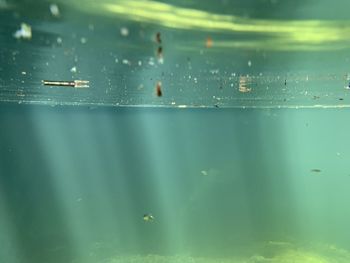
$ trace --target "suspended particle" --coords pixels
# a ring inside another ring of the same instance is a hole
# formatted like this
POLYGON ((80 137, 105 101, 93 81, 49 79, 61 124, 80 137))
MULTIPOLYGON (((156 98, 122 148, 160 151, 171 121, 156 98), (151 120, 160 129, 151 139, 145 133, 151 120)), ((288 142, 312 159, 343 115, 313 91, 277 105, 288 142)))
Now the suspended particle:
POLYGON ((208 37, 206 40, 205 46, 208 48, 211 48, 213 45, 213 41, 211 37, 208 37))
POLYGON ((32 37, 32 31, 31 26, 25 23, 21 23, 21 28, 14 33, 13 36, 18 39, 22 38, 25 39, 31 39, 32 37))
POLYGON ((49 80, 42 80, 43 85, 48 86, 57 86, 66 87, 83 88, 88 88, 89 86, 89 81, 85 80, 81 80, 65 81, 59 81, 53 80, 55 81, 49 80))
POLYGON ((159 97, 163 96, 162 95, 162 84, 159 80, 159 82, 157 82, 156 87, 156 95, 159 97))
POLYGON ((240 76, 239 79, 239 88, 238 86, 239 92, 244 93, 252 92, 251 91, 251 87, 248 86, 251 84, 251 79, 247 76, 240 76))
POLYGON ((160 45, 157 50, 157 57, 159 58, 163 56, 163 49, 160 45))
POLYGON ((69 70, 73 73, 76 73, 77 72, 77 68, 78 67, 74 66, 69 70))
POLYGON ((125 37, 127 37, 129 35, 129 31, 128 28, 124 27, 123 27, 121 28, 120 29, 120 34, 125 37))
POLYGON ((163 49, 160 45, 157 50, 157 56, 158 62, 159 64, 163 64, 164 62, 163 53, 163 49))
POLYGON ((322 171, 319 169, 311 169, 310 171, 314 173, 319 173, 322 171))
POLYGON ((60 11, 57 5, 55 4, 51 4, 49 7, 51 14, 55 17, 59 17, 60 15, 60 11))
POLYGON ((144 214, 143 216, 143 220, 146 222, 150 222, 154 221, 155 218, 154 217, 152 214, 148 213, 149 214, 144 214))
POLYGON ((82 45, 83 44, 86 44, 87 43, 87 39, 85 37, 81 37, 80 41, 82 45))
POLYGON ((155 39, 156 41, 156 43, 161 44, 162 43, 161 39, 161 35, 159 31, 158 33, 157 31, 155 39))

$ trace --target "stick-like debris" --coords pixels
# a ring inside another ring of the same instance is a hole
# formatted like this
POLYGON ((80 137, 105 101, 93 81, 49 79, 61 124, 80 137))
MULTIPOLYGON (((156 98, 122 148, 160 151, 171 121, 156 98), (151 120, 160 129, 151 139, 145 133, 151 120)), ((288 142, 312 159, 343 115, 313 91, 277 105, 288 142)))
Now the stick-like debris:
POLYGON ((43 85, 52 86, 61 86, 66 87, 83 88, 88 88, 89 86, 89 81, 83 80, 64 81, 58 81, 44 80, 42 81, 43 85))

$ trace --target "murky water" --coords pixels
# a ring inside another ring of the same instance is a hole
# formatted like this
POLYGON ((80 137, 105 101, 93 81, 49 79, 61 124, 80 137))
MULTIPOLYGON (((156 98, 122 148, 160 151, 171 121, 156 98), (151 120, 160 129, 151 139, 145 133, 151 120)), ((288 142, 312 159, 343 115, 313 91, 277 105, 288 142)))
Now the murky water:
POLYGON ((350 237, 348 233, 350 186, 349 97, 350 82, 349 61, 349 0, 291 1, 267 0, 178 1, 128 0, 74 1, 0 0, 0 262, 22 263, 213 262, 262 263, 350 263, 350 237))
POLYGON ((347 163, 350 157, 348 110, 307 110, 283 109, 267 110, 212 109, 122 109, 102 108, 91 110, 87 108, 32 106, 3 106, 0 112, 0 136, 0 215, 1 247, 0 258, 5 262, 233 262, 349 262, 350 239, 346 230, 350 217, 350 211, 348 207, 350 175, 347 163), (144 221, 144 214, 152 214, 154 221, 144 221))

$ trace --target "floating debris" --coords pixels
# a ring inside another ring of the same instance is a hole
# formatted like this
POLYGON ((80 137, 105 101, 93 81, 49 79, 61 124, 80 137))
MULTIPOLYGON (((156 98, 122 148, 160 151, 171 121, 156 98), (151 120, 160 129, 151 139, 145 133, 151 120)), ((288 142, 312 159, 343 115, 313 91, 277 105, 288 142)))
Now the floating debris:
POLYGON ((77 71, 77 70, 76 66, 73 67, 69 70, 73 73, 76 73, 77 71))
POLYGON ((252 65, 252 63, 249 59, 248 64, 248 66, 251 67, 252 65))
POLYGON ((32 33, 31 26, 25 23, 21 23, 21 28, 14 33, 13 36, 18 39, 22 38, 25 39, 31 39, 32 37, 32 33))
POLYGON ((311 172, 318 173, 322 172, 321 171, 320 169, 311 169, 311 172))
POLYGON ((161 39, 161 35, 160 32, 157 32, 156 35, 155 40, 157 44, 161 44, 162 43, 161 39))
POLYGON ((249 77, 247 76, 240 76, 239 79, 239 92, 246 93, 251 92, 251 88, 248 86, 251 81, 249 77))
POLYGON ((154 221, 155 218, 154 217, 152 214, 144 214, 143 216, 143 220, 146 222, 150 222, 154 221))
POLYGON ((57 44, 62 44, 63 41, 61 37, 57 37, 56 42, 57 40, 57 44))
POLYGON ((42 81, 43 85, 50 86, 61 86, 66 87, 83 88, 88 88, 89 86, 89 81, 83 80, 64 81, 58 81, 44 80, 42 81))
POLYGON ((157 55, 158 59, 162 58, 163 56, 163 50, 162 46, 159 46, 157 50, 157 55))
POLYGON ((161 40, 160 32, 159 31, 156 35, 156 39, 155 40, 158 45, 159 45, 156 51, 156 54, 158 61, 159 64, 163 64, 164 62, 163 49, 161 45, 162 41, 161 40))
POLYGON ((347 83, 345 87, 343 88, 350 90, 350 74, 346 74, 345 76, 346 80, 346 84, 347 83))
POLYGON ((209 173, 205 170, 202 170, 201 173, 203 176, 207 176, 208 174, 209 173))
POLYGON ((80 41, 82 44, 86 44, 87 43, 87 39, 85 37, 81 37, 80 41))
POLYGON ((60 11, 57 5, 58 4, 51 4, 49 7, 51 14, 55 17, 59 17, 60 15, 60 11))
POLYGON ((212 38, 208 37, 206 40, 206 46, 207 48, 211 48, 213 46, 213 42, 212 38))
POLYGON ((161 87, 162 83, 159 81, 158 83, 157 81, 156 90, 156 95, 159 97, 163 96, 162 95, 162 88, 161 87))
POLYGON ((163 53, 163 49, 160 45, 157 50, 158 63, 161 64, 165 63, 164 62, 163 53))
POLYGON ((154 60, 154 59, 155 58, 151 57, 148 62, 148 63, 150 66, 154 66, 155 65, 154 60))
POLYGON ((202 176, 206 176, 215 177, 220 176, 221 172, 221 171, 215 168, 211 168, 207 170, 203 170, 200 172, 202 176))
POLYGON ((125 59, 124 60, 123 58, 122 63, 126 65, 131 65, 131 62, 129 60, 125 59))
POLYGON ((129 35, 129 31, 128 28, 124 27, 123 27, 121 28, 120 29, 120 34, 125 37, 127 37, 129 35))

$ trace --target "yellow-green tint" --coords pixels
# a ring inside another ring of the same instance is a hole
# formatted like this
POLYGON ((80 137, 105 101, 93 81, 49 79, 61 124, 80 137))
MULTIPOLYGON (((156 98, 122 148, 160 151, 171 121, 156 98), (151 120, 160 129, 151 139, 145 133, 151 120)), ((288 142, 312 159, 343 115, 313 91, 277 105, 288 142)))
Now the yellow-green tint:
MULTIPOLYGON (((287 43, 299 45, 299 48, 283 46, 282 50, 301 50, 306 49, 308 50, 313 47, 304 45, 325 44, 343 42, 348 43, 348 36, 350 32, 350 21, 344 21, 300 20, 302 21, 284 20, 267 20, 243 18, 238 16, 217 14, 193 9, 178 7, 169 4, 161 3, 154 1, 119 1, 101 3, 103 13, 116 14, 125 19, 142 22, 151 23, 170 28, 188 30, 199 30, 204 31, 229 33, 244 32, 248 34, 254 34, 265 35, 275 45, 277 50, 279 42, 283 41, 287 43)), ((264 47, 265 40, 260 40, 258 46, 264 47)), ((90 7, 90 12, 93 10, 98 10, 98 6, 94 7, 90 7)), ((339 45, 335 45, 335 49, 339 49, 339 45)), ((316 50, 323 49, 315 46, 316 50)), ((341 47, 346 48, 344 43, 341 47)), ((329 46, 324 49, 329 49, 329 46)))

